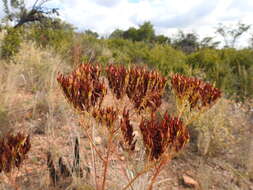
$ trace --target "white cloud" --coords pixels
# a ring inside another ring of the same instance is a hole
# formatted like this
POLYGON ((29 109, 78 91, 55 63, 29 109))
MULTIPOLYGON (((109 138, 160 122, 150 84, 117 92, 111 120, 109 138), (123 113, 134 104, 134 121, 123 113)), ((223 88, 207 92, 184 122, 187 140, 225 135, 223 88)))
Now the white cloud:
POLYGON ((3 10, 4 5, 3 7, 3 3, 4 2, 0 1, 0 19, 4 17, 4 10, 3 12, 4 8, 3 10))

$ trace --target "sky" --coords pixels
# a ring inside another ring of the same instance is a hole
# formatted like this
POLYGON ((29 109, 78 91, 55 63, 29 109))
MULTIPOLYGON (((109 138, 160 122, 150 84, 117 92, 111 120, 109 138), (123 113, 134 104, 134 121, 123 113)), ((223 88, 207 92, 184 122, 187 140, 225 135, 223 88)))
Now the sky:
MULTIPOLYGON (((107 36, 117 28, 125 30, 131 27, 137 27, 146 21, 150 21, 153 24, 157 34, 163 34, 170 37, 175 36, 179 29, 188 32, 196 32, 199 36, 201 38, 208 36, 215 36, 215 29, 218 25, 220 23, 233 26, 240 22, 247 24, 253 24, 253 0, 50 0, 46 5, 50 7, 58 7, 62 19, 72 24, 80 31, 90 29, 99 33, 100 35, 107 36)), ((248 40, 251 34, 253 34, 253 26, 249 33, 249 34, 242 37, 237 45, 239 47, 248 45, 248 40)), ((32 4, 33 0, 26 0, 27 4, 32 4)), ((3 11, 0 11, 0 18, 3 15, 3 11)), ((2 5, 0 3, 0 10, 2 5)))

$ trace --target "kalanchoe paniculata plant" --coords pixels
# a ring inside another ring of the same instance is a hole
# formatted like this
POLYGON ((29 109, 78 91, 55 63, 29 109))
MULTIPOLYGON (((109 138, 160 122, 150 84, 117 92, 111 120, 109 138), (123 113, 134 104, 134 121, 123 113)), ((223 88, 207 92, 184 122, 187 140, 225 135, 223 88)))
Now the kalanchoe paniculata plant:
POLYGON ((117 66, 111 65, 106 68, 109 85, 110 89, 111 88, 117 99, 122 98, 127 93, 128 98, 132 101, 136 109, 140 111, 149 108, 154 112, 161 105, 161 101, 162 95, 164 91, 167 80, 166 78, 162 76, 156 71, 149 71, 142 67, 131 67, 128 69, 122 66, 117 66))
POLYGON ((129 113, 129 109, 128 111, 125 107, 123 113, 123 117, 120 122, 120 126, 124 141, 125 149, 132 151, 134 151, 136 143, 136 140, 134 140, 134 136, 136 136, 132 133, 134 132, 133 129, 133 125, 130 124, 129 113))
POLYGON ((191 77, 187 77, 179 74, 174 74, 176 75, 173 75, 171 80, 172 88, 174 91, 177 98, 182 102, 186 101, 189 103, 191 110, 196 108, 196 109, 200 110, 203 108, 208 107, 210 108, 221 96, 221 91, 217 88, 214 87, 210 84, 196 78, 191 77))
POLYGON ((118 114, 117 110, 112 107, 108 107, 104 108, 100 108, 94 109, 92 114, 95 119, 99 122, 106 125, 106 126, 110 128, 113 124, 117 118, 118 114))
POLYGON ((143 140, 143 142, 147 150, 149 160, 158 160, 164 154, 171 156, 175 153, 179 152, 185 145, 188 142, 189 138, 189 133, 187 128, 180 119, 176 117, 172 117, 167 113, 165 113, 163 119, 161 120, 158 119, 153 116, 150 120, 144 119, 143 118, 139 126, 142 134, 143 140))
POLYGON ((12 134, 8 134, 0 140, 0 174, 3 170, 3 172, 8 173, 12 171, 15 167, 19 168, 25 158, 31 147, 29 134, 28 137, 21 133, 17 133, 16 135, 12 134))
POLYGON ((91 107, 93 107, 98 104, 100 106, 103 100, 103 99, 107 92, 104 81, 100 81, 99 77, 101 72, 101 67, 90 64, 81 64, 81 65, 71 73, 70 74, 65 76, 62 74, 58 74, 57 78, 58 82, 59 82, 64 94, 68 100, 74 107, 76 110, 81 111, 87 111, 89 112, 91 107))
POLYGON ((127 70, 124 66, 118 66, 110 65, 106 68, 108 83, 109 81, 109 88, 111 88, 117 99, 121 99, 125 94, 125 88, 128 82, 127 79, 128 75, 127 70))
MULTIPOLYGON (((86 122, 79 122, 85 127, 85 131, 92 147, 102 162, 104 170, 101 184, 100 186, 96 176, 95 181, 97 189, 106 189, 106 181, 111 154, 118 154, 117 144, 122 142, 118 137, 123 137, 123 149, 131 153, 136 150, 135 146, 138 139, 134 134, 134 127, 131 123, 131 114, 136 113, 140 114, 151 111, 151 115, 150 119, 143 117, 139 125, 139 129, 142 135, 142 140, 145 147, 148 160, 143 169, 134 177, 130 181, 122 190, 128 189, 139 176, 153 169, 153 174, 149 186, 149 190, 151 190, 156 178, 164 165, 169 162, 174 155, 182 150, 189 141, 189 134, 187 126, 190 122, 182 117, 183 109, 174 118, 166 112, 161 119, 157 117, 157 110, 162 103, 162 96, 164 92, 167 81, 166 77, 163 77, 158 71, 150 71, 143 67, 133 66, 127 68, 123 66, 110 65, 106 67, 106 76, 108 80, 108 85, 116 99, 122 100, 126 95, 133 105, 130 110, 118 104, 116 108, 110 107, 102 108, 101 104, 107 92, 107 87, 104 81, 100 80, 101 67, 90 64, 82 64, 69 75, 58 74, 57 80, 62 88, 64 94, 70 103, 79 111, 89 111, 97 121, 106 125, 109 132, 105 153, 101 152, 94 141, 92 136, 94 128, 91 131, 86 122), (124 108, 120 121, 118 122, 118 115, 121 114, 120 107, 124 108), (122 135, 118 135, 119 128, 122 135)), ((189 112, 204 110, 203 108, 210 108, 217 100, 221 95, 220 90, 207 83, 195 78, 186 77, 182 75, 174 74, 171 80, 172 88, 177 99, 183 106, 188 103, 186 107, 189 112)), ((94 162, 94 177, 96 174, 96 167, 94 162)))

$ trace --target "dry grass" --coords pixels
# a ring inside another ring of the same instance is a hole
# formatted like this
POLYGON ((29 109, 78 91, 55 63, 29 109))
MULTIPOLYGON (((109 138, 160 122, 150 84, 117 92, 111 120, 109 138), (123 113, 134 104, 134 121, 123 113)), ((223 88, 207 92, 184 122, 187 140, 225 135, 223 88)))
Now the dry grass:
POLYGON ((228 114, 229 116, 230 106, 230 102, 223 98, 222 98, 209 110, 207 112, 200 116, 200 118, 194 122, 193 127, 199 132, 197 145, 200 155, 218 156, 220 152, 220 154, 224 154, 226 150, 228 150, 229 147, 233 145, 234 139, 232 132, 231 126, 229 123, 228 114))

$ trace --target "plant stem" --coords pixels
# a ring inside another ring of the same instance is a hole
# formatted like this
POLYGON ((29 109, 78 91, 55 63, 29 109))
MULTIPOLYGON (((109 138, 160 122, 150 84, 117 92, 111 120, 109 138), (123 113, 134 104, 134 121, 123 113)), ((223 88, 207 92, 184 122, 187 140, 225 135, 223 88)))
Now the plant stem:
POLYGON ((108 166, 109 162, 109 158, 112 144, 113 135, 111 134, 110 133, 109 139, 109 143, 107 149, 107 153, 106 158, 104 162, 104 172, 103 176, 102 189, 103 190, 105 189, 105 185, 107 173, 108 166))
POLYGON ((151 180, 151 182, 148 188, 148 190, 152 190, 153 189, 153 185, 156 180, 157 177, 162 169, 162 168, 165 164, 167 161, 166 159, 164 160, 165 159, 161 160, 159 165, 156 169, 156 171, 151 180))
POLYGON ((97 150, 96 146, 93 141, 93 140, 89 134, 88 133, 86 129, 84 130, 86 134, 86 135, 88 138, 92 146, 92 147, 96 152, 99 157, 102 161, 106 161, 105 160, 102 156, 100 152, 97 150))
POLYGON ((125 190, 129 188, 139 177, 147 172, 150 168, 149 166, 148 168, 144 169, 135 176, 122 190, 125 190))

